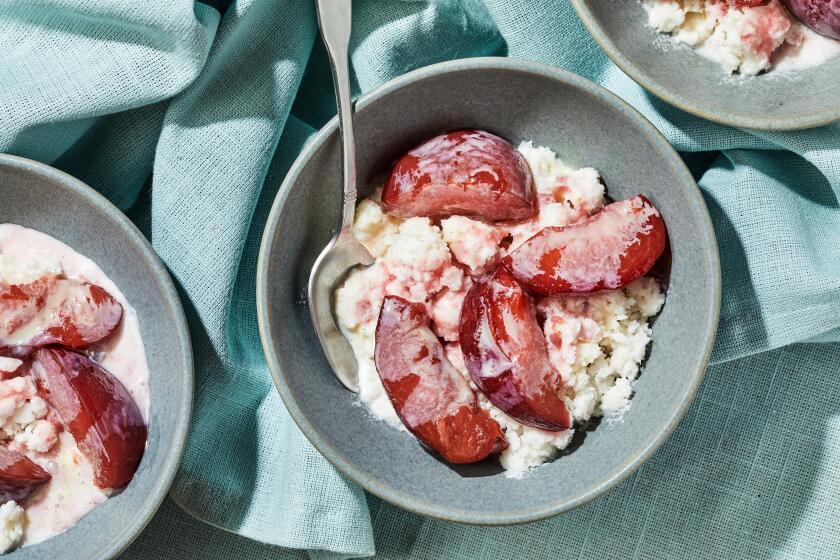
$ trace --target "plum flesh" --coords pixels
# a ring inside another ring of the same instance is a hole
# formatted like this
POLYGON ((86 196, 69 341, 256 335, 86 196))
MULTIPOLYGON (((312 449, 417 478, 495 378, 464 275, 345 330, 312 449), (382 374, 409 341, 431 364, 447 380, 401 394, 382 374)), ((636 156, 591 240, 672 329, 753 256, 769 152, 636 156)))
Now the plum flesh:
POLYGON ((27 355, 31 348, 55 344, 74 349, 85 349, 105 339, 115 331, 121 320, 123 312, 122 306, 104 289, 93 284, 52 277, 44 277, 30 283, 13 285, 0 283, 0 355, 19 357, 27 355))
POLYGON ((840 0, 784 0, 785 4, 796 18, 805 25, 818 33, 831 38, 840 40, 840 0))
POLYGON ((0 504, 12 500, 20 502, 42 485, 46 483, 51 479, 51 475, 41 467, 22 454, 0 446, 0 504))
POLYGON ((464 377, 446 358, 442 344, 429 327, 429 317, 423 304, 410 302, 397 296, 386 296, 382 305, 376 331, 375 363, 384 387, 401 421, 419 440, 437 452, 449 463, 475 463, 507 448, 508 443, 499 425, 486 410, 480 408, 475 395, 464 377))
POLYGON ((586 293, 619 288, 646 274, 664 251, 667 241, 665 224, 660 214, 650 201, 641 194, 630 199, 612 203, 586 220, 564 227, 546 227, 503 258, 503 265, 527 288, 543 295, 559 295, 573 293, 586 293))
POLYGON ((518 150, 504 139, 488 132, 471 129, 462 129, 444 133, 428 140, 411 150, 396 162, 384 187, 382 195, 383 208, 389 213, 402 218, 421 216, 436 218, 457 215, 468 216, 487 221, 521 220, 534 216, 537 212, 533 178, 527 162, 518 150))
POLYGON ((58 347, 46 347, 35 350, 30 368, 40 395, 50 404, 93 467, 95 485, 101 488, 123 488, 131 480, 142 458, 146 446, 147 429, 140 410, 126 388, 114 377, 95 361, 84 355, 58 347))
POLYGON ((459 338, 466 365, 472 379, 485 396, 497 407, 513 418, 524 424, 549 431, 561 431, 570 428, 571 418, 562 398, 564 381, 549 361, 545 339, 536 317, 536 309, 531 298, 511 274, 502 267, 475 283, 465 298, 460 317, 459 338))

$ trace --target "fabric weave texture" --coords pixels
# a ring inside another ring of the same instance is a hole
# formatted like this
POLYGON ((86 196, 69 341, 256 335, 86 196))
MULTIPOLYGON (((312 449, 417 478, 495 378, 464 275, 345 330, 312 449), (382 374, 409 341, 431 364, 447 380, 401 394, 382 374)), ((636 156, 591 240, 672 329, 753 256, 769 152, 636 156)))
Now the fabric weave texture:
POLYGON ((2 0, 0 12, 0 151, 40 160, 78 177, 107 196, 139 225, 172 272, 187 310, 197 360, 194 420, 184 460, 168 501, 124 558, 218 559, 315 557, 446 558, 754 558, 799 559, 840 558, 840 123, 798 132, 752 132, 717 125, 681 112, 645 92, 611 63, 587 34, 567 0, 355 0, 351 63, 355 94, 366 92, 407 71, 439 61, 474 56, 510 56, 540 61, 573 71, 612 90, 641 111, 679 150, 698 180, 710 210, 720 246, 724 287, 720 327, 711 366, 694 403, 670 439, 636 474, 608 495, 571 513, 545 521, 508 528, 469 527, 421 518, 373 498, 335 471, 306 440, 283 407, 270 380, 257 332, 254 279, 259 241, 270 206, 287 170, 310 137, 336 113, 331 79, 311 0, 218 0, 211 5, 185 0, 2 0))

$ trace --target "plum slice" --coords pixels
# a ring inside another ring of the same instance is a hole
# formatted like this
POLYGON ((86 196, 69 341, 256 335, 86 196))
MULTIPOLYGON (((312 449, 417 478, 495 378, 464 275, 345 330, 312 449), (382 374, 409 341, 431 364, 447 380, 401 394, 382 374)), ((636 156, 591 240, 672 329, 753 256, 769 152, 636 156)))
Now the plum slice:
POLYGON ((571 418, 562 398, 563 382, 559 373, 550 363, 543 333, 536 318, 536 308, 531 298, 511 274, 502 267, 475 283, 466 296, 461 310, 459 337, 467 368, 475 384, 494 405, 523 424, 551 431, 561 431, 570 428, 571 418))
POLYGON ((95 484, 101 488, 122 488, 130 481, 141 460, 145 449, 147 429, 136 403, 123 385, 96 362, 84 355, 58 347, 44 347, 34 352, 30 370, 40 394, 55 410, 83 453, 93 465, 95 484))
POLYGON ((519 220, 534 216, 537 211, 533 177, 527 162, 518 150, 504 139, 485 131, 470 129, 463 129, 447 132, 429 139, 411 150, 396 162, 383 189, 382 200, 384 209, 391 214, 405 218, 416 216, 443 217, 454 215, 470 216, 488 221, 519 220))
POLYGON ((386 296, 383 302, 376 330, 375 363, 384 387, 402 422, 420 441, 436 451, 449 463, 475 463, 507 448, 508 443, 499 425, 486 410, 481 409, 467 381, 447 359, 442 344, 429 327, 429 317, 424 304, 411 302, 396 296, 386 296))
POLYGON ((529 289, 544 295, 558 295, 570 293, 586 293, 622 287, 645 274, 652 268, 667 244, 667 234, 665 224, 660 214, 650 201, 641 194, 630 199, 613 203, 585 220, 565 227, 546 227, 503 258, 503 263, 516 278, 529 289))
POLYGON ((10 500, 19 501, 24 499, 42 485, 51 480, 51 475, 41 467, 22 454, 0 446, 0 503, 4 503, 10 500))
POLYGON ((0 284, 0 350, 4 355, 25 356, 27 348, 56 344, 73 349, 85 349, 109 336, 119 326, 123 311, 122 306, 106 291, 97 285, 52 277, 43 277, 31 283, 14 285, 0 284))

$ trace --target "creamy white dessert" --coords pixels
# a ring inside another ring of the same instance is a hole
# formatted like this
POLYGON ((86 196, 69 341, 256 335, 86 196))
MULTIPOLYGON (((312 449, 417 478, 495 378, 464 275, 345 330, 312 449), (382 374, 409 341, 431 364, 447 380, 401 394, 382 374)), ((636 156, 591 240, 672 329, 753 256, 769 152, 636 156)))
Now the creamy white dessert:
MULTIPOLYGON (((335 309, 340 327, 350 341, 359 364, 360 386, 359 398, 376 417, 404 430, 378 375, 374 360, 376 323, 382 302, 387 294, 426 304, 435 334, 443 340, 448 360, 469 380, 458 340, 460 308, 473 280, 498 263, 500 258, 546 226, 568 226, 591 215, 604 207, 604 188, 596 169, 572 169, 550 150, 525 141, 518 147, 532 170, 539 202, 539 213, 534 218, 514 224, 489 224, 459 215, 442 219, 438 224, 424 217, 401 219, 384 213, 377 196, 361 201, 357 208, 354 234, 376 258, 374 265, 352 271, 335 295, 335 309)), ((628 406, 650 336, 649 318, 658 313, 665 299, 659 283, 651 278, 642 278, 621 289, 582 296, 538 298, 537 302, 552 365, 559 371, 565 383, 564 400, 575 424, 581 424, 601 415, 617 417, 628 406)), ((478 390, 479 405, 489 411, 504 429, 509 445, 499 458, 509 476, 519 476, 552 458, 571 441, 574 429, 554 433, 523 425, 492 405, 478 390)))
MULTIPOLYGON (((94 469, 69 432, 64 431, 57 415, 39 395, 32 377, 18 369, 25 368, 25 361, 9 357, 0 357, 0 440, 7 449, 21 453, 49 473, 53 478, 19 503, 8 501, 0 505, 0 553, 20 545, 25 546, 43 541, 67 529, 107 498, 113 490, 99 488, 94 483, 94 469)), ((104 289, 122 305, 123 312, 121 324, 110 337, 85 350, 127 389, 139 409, 144 421, 148 424, 149 402, 149 373, 137 315, 120 290, 95 263, 61 242, 45 234, 13 224, 1 224, 0 229, 0 284, 27 284, 45 276, 56 276, 94 284, 104 289)))
POLYGON ((24 529, 25 515, 23 508, 14 501, 8 501, 0 506, 0 553, 4 553, 18 545, 22 538, 24 529))
POLYGON ((640 0, 647 13, 648 24, 659 32, 669 34, 676 42, 691 46, 701 55, 720 64, 726 71, 746 76, 752 76, 768 70, 791 71, 816 66, 840 54, 840 41, 817 34, 796 20, 779 0, 771 0, 765 5, 752 7, 729 4, 724 0, 640 0))

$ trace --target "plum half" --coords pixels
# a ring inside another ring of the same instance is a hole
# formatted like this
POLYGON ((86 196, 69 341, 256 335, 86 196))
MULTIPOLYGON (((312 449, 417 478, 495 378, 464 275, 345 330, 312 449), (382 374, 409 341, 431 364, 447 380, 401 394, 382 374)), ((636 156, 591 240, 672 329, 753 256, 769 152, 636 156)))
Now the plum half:
POLYGON ((97 363, 86 356, 60 347, 45 347, 34 351, 30 370, 40 394, 56 411, 68 431, 74 438, 80 450, 92 462, 95 484, 101 488, 123 488, 131 480, 142 458, 146 446, 147 429, 140 411, 127 389, 114 377, 97 363))
POLYGON ((386 296, 383 302, 376 330, 375 363, 384 387, 401 421, 420 441, 437 452, 449 463, 475 463, 507 448, 508 444, 499 424, 480 406, 466 379, 446 358, 442 344, 429 327, 429 317, 424 304, 411 302, 396 296, 386 296))
POLYGON ((0 446, 0 504, 11 500, 18 501, 22 500, 51 479, 51 475, 41 467, 22 454, 0 446))
POLYGON ((73 349, 85 349, 106 338, 115 330, 121 321, 123 310, 121 305, 104 289, 93 284, 52 277, 43 277, 31 283, 14 285, 0 284, 0 349, 4 355, 26 356, 28 348, 56 344, 73 349))
POLYGON ((497 407, 513 418, 524 424, 549 431, 563 431, 571 426, 570 415, 562 399, 563 383, 561 376, 549 361, 545 339, 536 317, 536 308, 530 296, 510 273, 502 267, 475 283, 465 298, 460 315, 459 338, 466 365, 472 379, 485 396, 497 407))
POLYGON ((667 234, 665 224, 659 212, 646 197, 638 195, 630 199, 613 203, 585 220, 565 227, 546 227, 503 258, 503 265, 527 288, 544 295, 559 295, 571 293, 586 293, 622 287, 647 273, 663 252, 667 243, 667 234))
POLYGON ((427 216, 432 218, 461 215, 489 221, 518 220, 529 218, 537 213, 534 181, 528 163, 517 149, 504 139, 485 131, 470 129, 449 131, 431 138, 408 152, 396 162, 384 187, 382 195, 383 208, 389 213, 399 217, 427 216))

